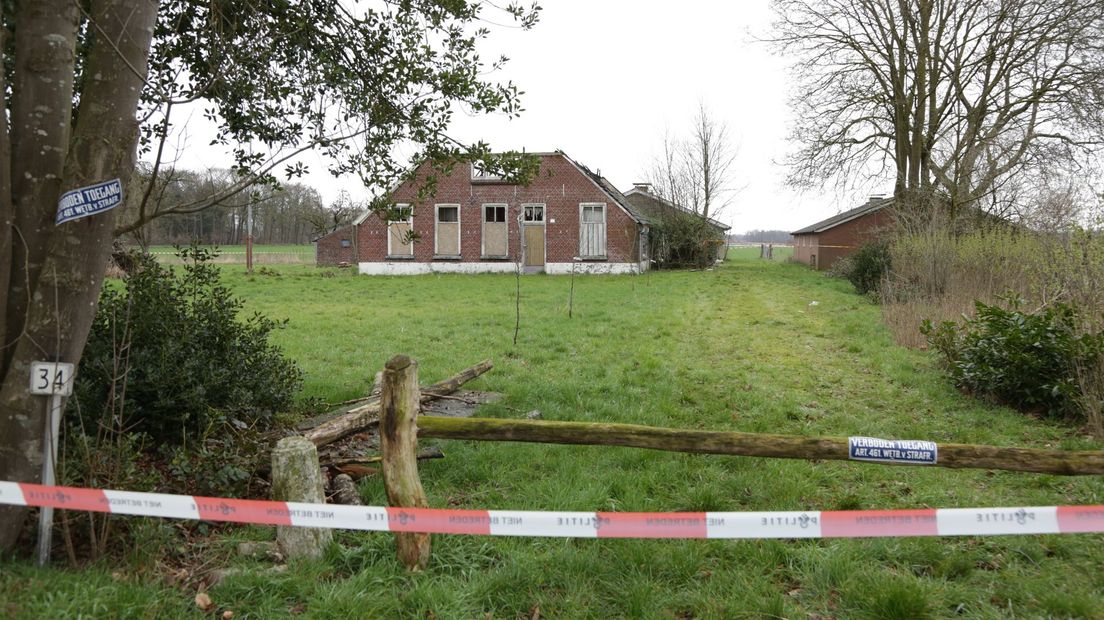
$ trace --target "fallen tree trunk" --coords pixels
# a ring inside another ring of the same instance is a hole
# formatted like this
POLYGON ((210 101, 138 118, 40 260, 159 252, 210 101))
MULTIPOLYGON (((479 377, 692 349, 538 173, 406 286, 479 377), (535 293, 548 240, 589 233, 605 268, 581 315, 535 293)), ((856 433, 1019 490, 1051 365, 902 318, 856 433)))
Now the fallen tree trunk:
MULTIPOLYGON (((848 438, 809 437, 721 431, 686 430, 635 425, 593 423, 422 416, 417 420, 420 437, 492 441, 512 441, 563 444, 621 446, 681 452, 814 460, 850 460, 848 438)), ((937 461, 925 466, 986 469, 1066 475, 1104 475, 1104 451, 1064 451, 963 444, 939 443, 937 461)), ((887 463, 879 464, 922 465, 908 462, 887 463)))
MULTIPOLYGON (((302 435, 318 446, 326 445, 344 437, 364 430, 379 422, 380 400, 376 398, 352 409, 338 417, 327 421, 307 431, 302 435)), ((454 393, 465 383, 489 371, 493 366, 492 360, 484 360, 449 378, 422 389, 420 402, 425 403, 437 397, 454 393)))

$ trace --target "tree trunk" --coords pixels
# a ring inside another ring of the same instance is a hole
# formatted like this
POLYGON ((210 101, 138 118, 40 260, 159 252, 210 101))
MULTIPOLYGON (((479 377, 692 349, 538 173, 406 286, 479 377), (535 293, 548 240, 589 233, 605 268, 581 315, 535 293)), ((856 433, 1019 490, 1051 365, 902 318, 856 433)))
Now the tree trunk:
MULTIPOLYGON (((26 259, 17 266, 27 270, 11 277, 26 277, 30 285, 22 305, 15 305, 16 316, 8 316, 8 325, 23 324, 16 333, 0 386, 0 434, 13 449, 0 455, 0 479, 14 481, 38 481, 41 467, 44 426, 38 412, 44 405, 26 392, 30 362, 42 359, 78 363, 93 320, 105 267, 110 256, 115 214, 113 210, 56 226, 52 223, 60 193, 117 177, 126 188, 134 168, 138 125, 136 112, 145 77, 158 4, 152 1, 99 0, 92 2, 89 27, 96 30, 95 42, 88 53, 80 107, 71 137, 58 152, 43 147, 43 139, 56 144, 55 134, 68 132, 74 70, 73 43, 75 39, 77 5, 65 0, 21 3, 18 37, 37 38, 17 45, 18 65, 33 71, 44 55, 58 60, 49 69, 59 80, 66 74, 68 87, 34 95, 34 107, 12 105, 13 143, 12 175, 18 226, 36 226, 26 259), (37 132, 31 148, 30 136, 16 136, 16 131, 47 115, 52 122, 37 132), (58 166, 59 153, 65 165, 58 166), (67 113, 59 118, 57 109, 67 113)), ((11 548, 21 528, 25 510, 5 508, 0 509, 0 550, 11 548)), ((15 102, 23 101, 28 81, 42 80, 41 74, 17 77, 15 102)))
MULTIPOLYGON (((10 135, 7 117, 0 118, 0 262, 0 290, 10 291, 11 269, 3 266, 4 262, 10 264, 12 257, 13 228, 15 215, 12 203, 11 180, 11 154, 10 135)), ((6 93, 8 86, 3 68, 6 64, 5 53, 7 42, 6 29, 3 25, 5 21, 4 3, 0 1, 0 93, 6 93)), ((0 303, 0 377, 6 367, 6 355, 3 348, 7 341, 7 299, 0 303)))

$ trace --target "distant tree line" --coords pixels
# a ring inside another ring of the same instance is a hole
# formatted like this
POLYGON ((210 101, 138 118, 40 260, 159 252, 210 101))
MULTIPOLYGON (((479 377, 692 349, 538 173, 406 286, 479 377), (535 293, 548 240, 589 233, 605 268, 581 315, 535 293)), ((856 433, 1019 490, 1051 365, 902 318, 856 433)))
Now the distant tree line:
MULTIPOLYGON (((173 205, 171 212, 148 222, 127 235, 131 240, 144 245, 187 244, 195 240, 203 244, 233 245, 244 244, 248 231, 248 209, 252 207, 254 242, 260 244, 305 244, 324 234, 349 223, 366 206, 343 191, 335 200, 326 205, 317 189, 301 183, 285 183, 279 188, 263 185, 236 194, 209 207, 203 204, 208 196, 219 196, 239 181, 234 172, 222 168, 202 172, 176 170, 162 176, 152 189, 146 208, 156 209, 161 205, 173 205), (203 205, 193 210, 178 206, 190 204, 203 205)), ((127 208, 136 208, 132 203, 127 208)))
POLYGON ((787 244, 792 242, 792 237, 790 232, 782 230, 750 230, 744 233, 732 233, 728 235, 728 243, 764 243, 787 244))

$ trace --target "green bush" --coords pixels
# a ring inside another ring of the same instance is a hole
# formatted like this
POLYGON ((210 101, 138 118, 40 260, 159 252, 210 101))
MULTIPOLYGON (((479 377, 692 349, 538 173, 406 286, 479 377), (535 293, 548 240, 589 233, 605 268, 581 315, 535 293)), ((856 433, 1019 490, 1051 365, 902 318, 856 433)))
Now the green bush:
POLYGON ((892 262, 889 243, 885 241, 875 241, 860 246, 856 252, 835 262, 832 267, 831 274, 844 278, 851 282, 857 291, 864 295, 877 293, 880 289, 881 282, 891 268, 892 262))
POLYGON ((960 323, 945 322, 935 325, 926 320, 921 329, 931 346, 943 356, 951 376, 960 388, 1024 410, 1063 416, 1077 416, 1079 393, 1075 371, 1077 364, 1096 359, 1104 353, 1104 334, 1078 334, 1077 312, 1072 306, 1059 303, 1031 312, 1021 310, 1022 300, 1010 296, 1005 298, 1008 308, 976 302, 976 315, 960 323))
POLYGON ((275 412, 289 408, 302 380, 301 370, 268 340, 269 334, 282 324, 257 314, 240 320, 243 305, 220 281, 219 269, 210 263, 213 252, 194 246, 177 251, 185 265, 174 271, 143 255, 132 255, 133 262, 122 288, 105 287, 77 377, 75 399, 84 428, 93 428, 105 409, 110 409, 128 431, 145 434, 158 446, 178 446, 207 436, 211 428, 227 422, 239 428, 266 426, 275 412))
POLYGON ((649 236, 650 255, 660 268, 705 268, 713 264, 717 257, 717 248, 724 243, 723 236, 706 220, 699 216, 671 209, 651 225, 649 236))
MULTIPOLYGON (((231 296, 211 260, 215 253, 194 246, 177 251, 186 264, 175 270, 160 265, 149 256, 134 253, 117 260, 128 272, 121 286, 109 284, 101 295, 99 307, 81 362, 66 421, 65 449, 59 472, 64 482, 76 486, 250 498, 251 475, 267 456, 269 433, 277 428, 274 413, 288 410, 301 382, 301 371, 268 341, 268 335, 281 324, 258 315, 240 319, 243 302, 231 296)), ((176 527, 143 527, 143 521, 90 514, 82 527, 62 529, 72 560, 81 555, 92 559, 129 550, 154 549, 159 562, 167 540, 179 534, 176 527)))

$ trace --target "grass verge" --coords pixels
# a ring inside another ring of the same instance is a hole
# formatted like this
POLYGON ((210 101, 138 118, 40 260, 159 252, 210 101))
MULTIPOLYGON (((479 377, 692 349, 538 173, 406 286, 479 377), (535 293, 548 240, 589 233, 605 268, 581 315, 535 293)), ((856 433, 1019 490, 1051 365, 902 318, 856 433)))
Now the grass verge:
MULTIPOLYGON (((567 316, 569 277, 523 277, 519 342, 514 347, 514 277, 434 275, 405 278, 356 277, 345 271, 292 267, 250 277, 229 268, 228 282, 254 309, 291 322, 274 337, 307 371, 306 395, 336 402, 362 394, 388 357, 401 352, 419 359, 423 381, 434 381, 480 359, 492 357, 497 367, 473 385, 507 395, 481 415, 515 417, 536 408, 549 420, 595 420, 692 428, 820 435, 865 435, 1007 445, 1089 449, 1101 447, 1070 429, 964 397, 937 371, 932 356, 895 345, 875 306, 850 291, 850 285, 793 264, 757 260, 757 249, 731 251, 729 263, 713 271, 576 277, 572 319, 567 316)), ((429 570, 407 575, 396 562, 390 535, 343 532, 325 558, 273 574, 262 561, 233 559, 237 572, 212 590, 212 599, 239 618, 311 617, 427 618, 540 617, 742 618, 1099 617, 1104 614, 1104 536, 1090 535, 973 538, 806 541, 689 541, 524 539, 436 536, 429 570)), ((670 511, 812 510, 1104 503, 1104 480, 1040 475, 672 454, 630 449, 441 441, 447 459, 421 464, 422 480, 434 507, 571 510, 670 511)), ((141 585, 96 566, 80 573, 54 569, 42 571, 9 560, 0 571, 0 600, 31 616, 111 615, 121 617, 200 617, 188 592, 141 585)), ((367 504, 386 502, 379 479, 365 479, 360 488, 367 504)), ((233 537, 270 537, 264 528, 246 528, 233 537)))

